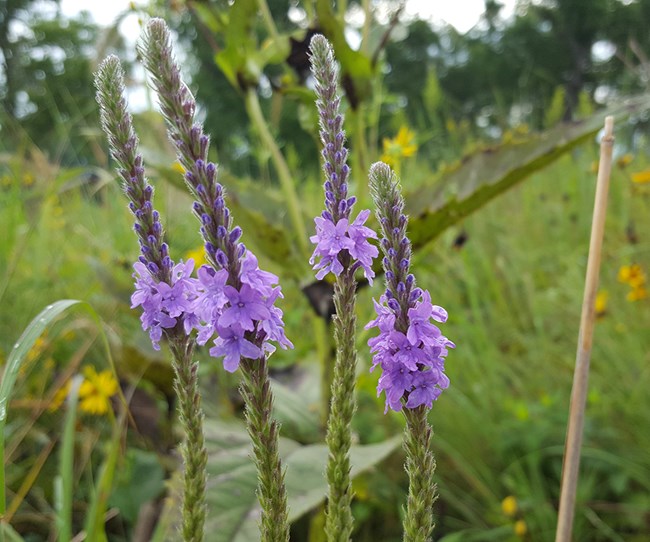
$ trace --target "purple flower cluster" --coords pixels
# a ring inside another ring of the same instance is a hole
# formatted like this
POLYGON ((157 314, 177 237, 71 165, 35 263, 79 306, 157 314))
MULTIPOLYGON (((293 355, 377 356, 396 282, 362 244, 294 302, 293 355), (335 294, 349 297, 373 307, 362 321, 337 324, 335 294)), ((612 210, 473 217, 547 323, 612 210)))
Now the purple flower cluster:
POLYGON ((370 185, 383 235, 380 243, 384 254, 383 263, 386 281, 386 290, 379 303, 375 302, 376 318, 367 325, 366 329, 378 327, 380 334, 368 342, 373 354, 373 369, 379 364, 383 372, 378 385, 378 395, 385 391, 387 409, 398 411, 404 406, 414 408, 424 405, 431 409, 432 404, 449 385, 449 380, 444 372, 444 361, 449 349, 455 347, 432 321, 443 323, 447 318, 447 312, 441 307, 432 304, 429 292, 416 287, 414 275, 410 273, 411 245, 407 232, 408 218, 404 212, 404 201, 398 181, 388 166, 380 162, 370 166, 370 185))
POLYGON ((444 359, 448 352, 447 348, 456 346, 444 336, 439 329, 432 321, 443 323, 447 320, 447 313, 442 307, 431 305, 430 292, 414 289, 414 306, 407 311, 408 325, 405 333, 396 329, 396 316, 400 309, 398 303, 387 293, 381 296, 380 303, 375 302, 377 318, 366 325, 366 329, 377 327, 380 332, 379 336, 370 339, 368 343, 373 354, 372 371, 379 364, 383 372, 378 385, 378 395, 383 391, 386 395, 386 409, 401 410, 405 397, 407 409, 423 405, 431 408, 432 404, 449 385, 449 380, 444 372, 444 359))
POLYGON ((338 277, 347 267, 352 272, 361 267, 370 284, 375 275, 372 269, 372 261, 378 254, 378 249, 369 243, 368 239, 377 237, 376 232, 363 225, 370 214, 369 210, 362 210, 354 221, 350 223, 350 217, 356 198, 352 196, 348 198, 348 180, 350 169, 346 162, 348 153, 345 144, 345 133, 343 129, 343 115, 339 112, 340 98, 337 94, 338 76, 338 69, 331 46, 323 36, 317 35, 312 40, 310 45, 312 69, 316 82, 317 107, 319 114, 320 137, 323 147, 324 171, 326 178, 324 185, 325 195, 325 208, 320 217, 315 218, 316 234, 310 238, 316 246, 309 263, 318 271, 316 277, 321 280, 329 271, 338 277))
POLYGON ((190 259, 186 262, 177 264, 172 267, 171 285, 164 281, 158 281, 152 275, 148 266, 139 261, 134 264, 135 291, 131 298, 131 308, 141 306, 143 310, 141 317, 142 326, 144 330, 148 330, 154 349, 160 350, 159 343, 162 337, 163 330, 175 328, 179 321, 183 322, 185 332, 189 333, 192 328, 190 324, 194 303, 197 297, 196 279, 191 277, 194 265, 194 260, 190 259))
POLYGON ((348 218, 340 218, 336 224, 329 217, 327 211, 323 211, 323 217, 315 217, 316 235, 310 237, 311 242, 317 245, 311 258, 310 262, 318 272, 315 277, 322 279, 329 271, 338 276, 343 271, 344 267, 341 261, 345 256, 346 251, 355 261, 353 266, 363 268, 365 276, 371 284, 375 275, 372 266, 373 259, 378 255, 378 248, 368 242, 368 238, 377 238, 377 234, 370 228, 363 225, 370 214, 370 210, 363 210, 350 225, 348 218), (316 258, 321 258, 316 264, 316 258))
POLYGON ((192 259, 173 267, 171 284, 156 281, 140 261, 135 264, 136 290, 132 297, 132 308, 142 305, 143 311, 141 318, 143 329, 148 330, 154 347, 158 349, 163 330, 171 328, 182 322, 185 333, 190 334, 194 328, 198 330, 197 344, 204 345, 216 334, 214 345, 210 350, 210 356, 223 358, 224 368, 231 373, 238 368, 241 357, 256 359, 276 349, 269 341, 274 341, 284 349, 294 346, 285 336, 281 309, 275 306, 275 301, 282 296, 277 276, 261 270, 254 255, 247 250, 240 261, 241 271, 239 289, 228 284, 228 271, 223 268, 217 271, 207 264, 198 269, 197 278, 191 278, 194 263, 192 259))

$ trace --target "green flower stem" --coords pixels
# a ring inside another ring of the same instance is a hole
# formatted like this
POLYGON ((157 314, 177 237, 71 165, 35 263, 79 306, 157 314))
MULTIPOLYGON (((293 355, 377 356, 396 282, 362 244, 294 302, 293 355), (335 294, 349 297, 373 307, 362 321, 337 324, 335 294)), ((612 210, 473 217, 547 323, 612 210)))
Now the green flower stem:
POLYGON ((328 483, 328 498, 326 508, 326 516, 325 531, 329 542, 346 542, 350 540, 353 526, 353 519, 351 511, 351 502, 353 497, 350 474, 351 422, 356 406, 354 394, 356 370, 355 328, 356 324, 355 307, 355 298, 356 284, 352 273, 347 264, 343 273, 337 277, 334 289, 334 300, 336 311, 334 318, 335 336, 337 347, 333 382, 331 390, 331 405, 328 419, 326 440, 329 451, 328 461, 326 470, 328 483))
POLYGON ((285 200, 304 260, 306 261, 310 254, 307 235, 299 201, 291 173, 284 157, 270 131, 261 109, 258 95, 254 88, 249 88, 246 93, 245 101, 248 114, 256 128, 264 147, 269 150, 277 172, 281 187, 284 193, 285 200))
POLYGON ((261 522, 261 542, 288 542, 289 537, 288 507, 286 490, 284 482, 284 473, 279 454, 279 424, 272 417, 273 397, 270 386, 267 361, 264 357, 256 360, 242 358, 240 366, 243 377, 241 392, 246 404, 245 415, 249 434, 253 444, 253 453, 258 475, 258 495, 262 511, 261 522))
POLYGON ((257 0, 258 9, 262 15, 263 20, 266 27, 270 35, 274 42, 278 42, 280 38, 271 12, 266 1, 267 0, 257 0))
POLYGON ((436 486, 433 477, 436 465, 433 453, 431 449, 432 429, 428 422, 427 417, 428 410, 422 405, 414 409, 403 409, 406 420, 406 425, 403 445, 406 452, 406 462, 405 466, 409 479, 409 490, 406 513, 403 523, 404 531, 404 542, 430 542, 434 526, 432 508, 436 498, 436 486))
POLYGON ((192 361, 193 349, 193 342, 184 337, 180 337, 176 340, 170 340, 170 347, 172 351, 175 376, 174 386, 179 400, 179 416, 185 435, 181 450, 184 465, 182 515, 182 533, 184 542, 203 542, 206 511, 205 497, 207 454, 204 442, 203 425, 203 414, 198 383, 198 363, 192 361))
MULTIPOLYGON (((354 149, 354 154, 356 166, 356 171, 368 171, 367 157, 368 151, 365 133, 366 129, 364 119, 363 104, 359 104, 358 108, 351 113, 353 116, 355 127, 353 136, 355 144, 354 149)), ((368 185, 367 178, 362 176, 357 186, 356 193, 359 202, 364 202, 368 194, 368 185)))

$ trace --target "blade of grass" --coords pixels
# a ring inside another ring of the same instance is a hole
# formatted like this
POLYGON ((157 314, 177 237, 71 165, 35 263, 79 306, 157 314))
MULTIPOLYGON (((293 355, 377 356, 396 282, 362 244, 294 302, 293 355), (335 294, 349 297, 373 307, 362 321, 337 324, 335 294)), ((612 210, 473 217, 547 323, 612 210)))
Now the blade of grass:
MULTIPOLYGON (((5 458, 4 450, 5 440, 4 430, 6 423, 8 405, 19 370, 36 340, 53 320, 70 307, 81 302, 76 300, 62 300, 49 305, 31 321, 10 353, 0 385, 0 516, 2 523, 5 523, 6 502, 5 487, 5 472, 4 468, 5 458)), ((0 541, 4 535, 0 534, 0 541)), ((0 533, 5 533, 1 529, 0 533)))
POLYGON ((74 470, 75 427, 77 418, 79 391, 83 379, 82 375, 76 375, 72 380, 67 400, 67 411, 65 420, 62 444, 59 461, 59 473, 55 480, 55 495, 56 523, 58 534, 58 540, 63 541, 72 540, 72 514, 74 470))
POLYGON ((125 424, 127 411, 125 408, 117 421, 111 416, 111 420, 113 425, 113 431, 108 454, 101 469, 98 484, 93 493, 89 508, 86 515, 86 522, 85 526, 86 536, 86 540, 91 540, 99 542, 105 542, 107 538, 104 527, 107 502, 110 495, 115 474, 117 462, 120 455, 123 431, 125 424))
POLYGON ((573 524, 584 420, 588 386, 589 369, 595 319, 595 301, 597 292, 610 177, 613 147, 613 117, 609 116, 605 118, 605 130, 601 142, 600 159, 588 259, 575 369, 572 389, 561 485, 560 501, 555 542, 570 542, 573 524))
POLYGON ((54 447, 58 439, 54 438, 48 444, 41 452, 29 472, 24 479, 14 498, 7 509, 5 516, 5 520, 9 523, 22 502, 36 480, 42 468, 54 447))
MULTIPOLYGON (((5 469, 5 430, 8 406, 18 374, 23 362, 36 341, 53 321, 64 312, 74 306, 80 306, 88 313, 99 329, 103 344, 111 370, 116 378, 115 365, 113 361, 107 336, 103 329, 101 319, 90 304, 77 300, 66 299, 57 301, 49 305, 32 320, 14 346, 7 361, 0 385, 0 542, 5 542, 5 536, 9 531, 6 516, 5 469)), ((122 391, 118 388, 118 398, 128 413, 127 403, 122 391)))

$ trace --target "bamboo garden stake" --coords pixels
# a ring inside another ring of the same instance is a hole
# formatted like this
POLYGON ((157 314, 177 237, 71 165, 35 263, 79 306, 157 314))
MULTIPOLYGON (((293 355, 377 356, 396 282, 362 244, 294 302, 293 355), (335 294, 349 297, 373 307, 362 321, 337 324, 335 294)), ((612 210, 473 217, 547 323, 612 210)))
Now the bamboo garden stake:
POLYGON ((574 515, 576 494, 588 383, 589 368, 595 318, 595 302, 597 291, 609 185, 614 138, 613 133, 613 117, 609 116, 605 118, 605 130, 601 140, 600 157, 590 243, 575 368, 574 373, 563 465, 556 542, 570 542, 574 515))

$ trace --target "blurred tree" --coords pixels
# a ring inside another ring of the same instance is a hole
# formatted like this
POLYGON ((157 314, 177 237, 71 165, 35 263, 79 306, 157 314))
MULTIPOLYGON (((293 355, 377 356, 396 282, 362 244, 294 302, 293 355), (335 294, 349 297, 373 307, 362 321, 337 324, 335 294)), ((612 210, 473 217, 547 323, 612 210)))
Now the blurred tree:
POLYGON ((94 155, 88 141, 87 127, 96 130, 98 123, 97 109, 94 98, 93 70, 100 30, 85 12, 75 19, 64 18, 58 8, 58 1, 39 2, 32 0, 3 0, 0 18, 0 51, 4 57, 2 67, 4 82, 0 97, 3 108, 1 122, 11 137, 3 138, 3 145, 11 147, 26 139, 48 153, 52 160, 68 165, 94 162, 94 155))

